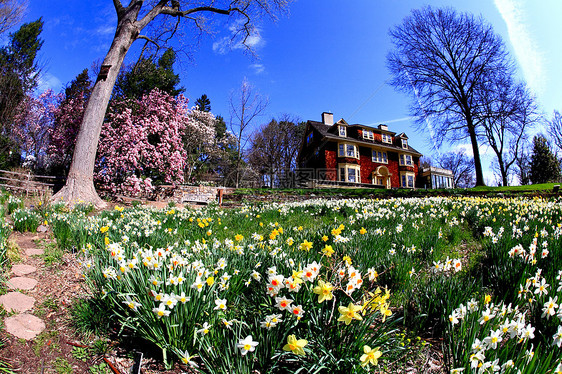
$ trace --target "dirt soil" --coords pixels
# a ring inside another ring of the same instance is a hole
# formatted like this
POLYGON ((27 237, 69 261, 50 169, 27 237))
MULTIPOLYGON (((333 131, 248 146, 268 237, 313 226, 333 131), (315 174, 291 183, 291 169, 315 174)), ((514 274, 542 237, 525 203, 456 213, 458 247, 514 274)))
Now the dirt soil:
MULTIPOLYGON (((89 354, 85 362, 73 356, 79 348, 91 347, 99 337, 80 336, 74 329, 71 321, 70 308, 75 298, 88 297, 76 256, 69 253, 64 254, 61 262, 50 266, 45 265, 44 255, 26 257, 24 248, 43 248, 54 240, 50 233, 13 233, 9 240, 16 243, 19 249, 21 259, 18 263, 27 264, 36 267, 37 271, 27 276, 38 280, 38 285, 32 290, 22 292, 37 299, 34 308, 28 312, 42 319, 46 325, 46 329, 33 340, 27 341, 8 334, 0 322, 0 341, 4 341, 4 348, 0 349, 0 357, 10 364, 14 372, 31 374, 68 373, 118 373, 129 374, 134 363, 134 350, 139 349, 145 355, 140 372, 145 374, 160 373, 177 374, 185 371, 178 367, 170 371, 165 370, 155 357, 159 354, 144 347, 135 346, 136 342, 121 338, 117 340, 116 330, 108 332, 108 336, 116 338, 104 338, 111 348, 105 355, 89 354), (104 362, 105 370, 95 371, 104 362)), ((13 314, 1 310, 0 321, 13 314)))

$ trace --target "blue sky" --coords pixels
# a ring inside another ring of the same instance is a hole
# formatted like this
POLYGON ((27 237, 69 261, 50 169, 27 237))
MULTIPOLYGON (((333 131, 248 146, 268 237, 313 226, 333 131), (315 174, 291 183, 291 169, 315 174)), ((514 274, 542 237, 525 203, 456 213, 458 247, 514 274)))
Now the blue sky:
MULTIPOLYGON (((409 14, 412 9, 428 4, 434 6, 454 6, 457 10, 481 14, 503 38, 519 67, 519 74, 534 91, 543 110, 550 116, 554 109, 562 110, 562 74, 562 49, 558 48, 562 27, 559 17, 562 12, 562 0, 475 0, 471 1, 365 0, 344 1, 328 0, 297 0, 292 4, 289 15, 281 18, 276 23, 266 22, 260 25, 260 35, 253 40, 258 58, 252 58, 239 49, 225 50, 221 41, 228 36, 228 24, 213 36, 205 37, 191 55, 191 59, 182 61, 175 66, 188 97, 193 102, 205 92, 211 100, 212 111, 230 120, 228 99, 246 77, 262 95, 269 97, 267 113, 258 121, 264 123, 284 113, 294 115, 303 120, 320 120, 321 111, 332 111, 336 119, 343 118, 350 123, 375 124, 386 122, 392 131, 408 133, 413 146, 425 154, 432 156, 431 141, 421 133, 416 133, 408 116, 409 97, 396 91, 386 83, 390 77, 385 64, 386 55, 391 47, 388 30, 409 14)), ((74 1, 62 0, 30 0, 26 22, 42 17, 45 23, 43 38, 45 42, 41 54, 45 69, 43 86, 59 90, 85 68, 89 68, 94 60, 103 58, 111 42, 116 20, 111 0, 74 1)), ((128 57, 129 63, 136 57, 132 50, 128 57)), ((491 173, 486 172, 487 180, 492 181, 491 173)))

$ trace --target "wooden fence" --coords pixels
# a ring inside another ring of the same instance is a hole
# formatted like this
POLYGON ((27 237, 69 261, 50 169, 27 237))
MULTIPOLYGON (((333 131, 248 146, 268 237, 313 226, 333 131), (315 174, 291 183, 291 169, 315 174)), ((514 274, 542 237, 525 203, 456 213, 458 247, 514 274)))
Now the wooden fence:
POLYGON ((64 179, 60 177, 50 176, 35 175, 31 173, 18 172, 12 171, 0 170, 0 188, 13 191, 19 191, 26 194, 26 196, 32 194, 43 196, 46 194, 51 194, 62 187, 64 183, 64 179))

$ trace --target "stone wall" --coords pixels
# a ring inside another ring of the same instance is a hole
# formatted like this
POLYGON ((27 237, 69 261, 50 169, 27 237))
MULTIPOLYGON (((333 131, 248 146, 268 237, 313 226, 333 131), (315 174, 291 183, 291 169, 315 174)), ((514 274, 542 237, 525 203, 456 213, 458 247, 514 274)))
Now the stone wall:
POLYGON ((212 202, 218 202, 219 190, 222 190, 224 194, 232 193, 235 189, 231 188, 220 187, 200 186, 186 186, 182 185, 177 187, 174 191, 173 200, 176 202, 181 204, 186 203, 191 203, 208 204, 212 202))

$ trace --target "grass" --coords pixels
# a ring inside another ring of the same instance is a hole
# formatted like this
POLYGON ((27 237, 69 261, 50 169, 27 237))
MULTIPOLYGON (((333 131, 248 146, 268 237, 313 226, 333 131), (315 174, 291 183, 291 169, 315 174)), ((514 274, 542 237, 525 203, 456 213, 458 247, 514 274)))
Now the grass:
POLYGON ((542 184, 515 186, 502 186, 498 187, 488 186, 481 186, 472 188, 442 189, 418 189, 414 190, 402 189, 358 188, 328 188, 306 189, 282 189, 260 188, 253 189, 247 188, 238 189, 230 195, 243 197, 260 196, 301 196, 314 195, 317 197, 345 197, 350 198, 373 197, 397 197, 420 196, 431 196, 444 194, 449 195, 461 194, 462 195, 471 195, 472 193, 491 192, 511 193, 534 192, 552 192, 554 186, 561 183, 546 183, 542 184))
POLYGON ((51 242, 44 245, 44 250, 43 259, 46 265, 50 267, 55 267, 62 262, 62 258, 64 254, 64 252, 55 242, 51 242))
POLYGON ((498 187, 484 186, 475 187, 470 189, 472 191, 488 191, 505 192, 509 191, 510 192, 533 191, 543 191, 548 192, 552 191, 555 185, 560 185, 560 183, 546 183, 542 184, 527 185, 515 186, 502 186, 498 187))
POLYGON ((61 357, 57 357, 53 362, 53 366, 57 374, 72 374, 73 372, 72 366, 65 358, 61 357))

